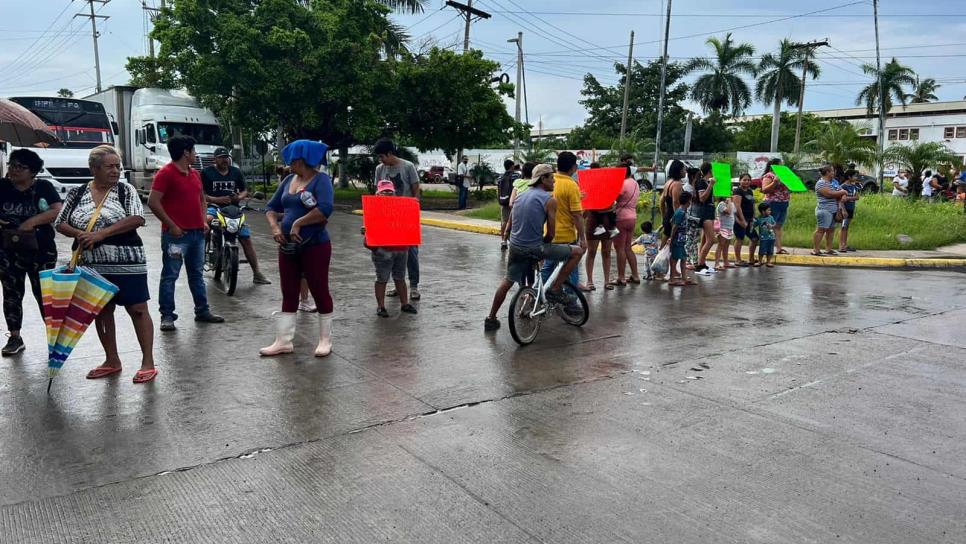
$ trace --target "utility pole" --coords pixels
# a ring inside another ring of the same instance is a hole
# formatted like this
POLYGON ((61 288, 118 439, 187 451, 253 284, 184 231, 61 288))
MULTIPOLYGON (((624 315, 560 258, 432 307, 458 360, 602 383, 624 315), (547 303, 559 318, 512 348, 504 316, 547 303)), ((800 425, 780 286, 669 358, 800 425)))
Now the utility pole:
POLYGON ((881 160, 884 152, 885 135, 884 130, 886 113, 885 106, 885 98, 883 84, 883 79, 881 66, 878 11, 878 0, 873 0, 876 52, 876 65, 878 80, 879 110, 878 129, 877 138, 879 163, 877 176, 880 194, 883 190, 883 169, 884 165, 881 160))
MULTIPOLYGON (((152 23, 152 27, 158 12, 159 12, 159 8, 148 7, 146 0, 142 0, 142 10, 148 13, 148 17, 152 23)), ((154 41, 150 34, 151 30, 148 30, 147 35, 149 50, 149 55, 152 59, 155 58, 155 52, 154 41)), ((163 8, 163 1, 162 6, 163 8)))
POLYGON ((620 142, 623 143, 626 131, 629 102, 629 95, 631 80, 633 57, 634 31, 631 31, 628 58, 625 77, 624 88, 623 106, 622 113, 620 135, 620 142))
MULTIPOLYGON (((517 59, 517 68, 515 94, 515 121, 519 127, 521 119, 522 80, 523 72, 523 55, 522 44, 523 34, 521 30, 516 38, 507 40, 508 43, 516 43, 518 52, 517 59)), ((519 161, 520 141, 518 131, 516 133, 514 140, 514 159, 519 161)))
POLYGON ((655 141, 654 172, 654 179, 655 183, 652 187, 652 195, 651 218, 652 222, 655 220, 657 204, 656 199, 656 184, 658 177, 659 167, 663 172, 663 167, 660 163, 660 156, 662 129, 664 113, 664 105, 666 90, 666 73, 667 69, 669 32, 672 6, 672 0, 668 0, 665 24, 663 34, 663 46, 661 60, 661 71, 658 112, 655 141))
POLYGON ((96 2, 103 5, 108 3, 112 0, 85 0, 89 5, 90 13, 77 13, 74 17, 81 17, 90 18, 92 27, 92 32, 94 51, 96 78, 96 92, 100 92, 102 89, 100 69, 98 45, 98 39, 99 35, 96 26, 96 19, 100 18, 106 20, 110 16, 96 15, 94 9, 94 3, 96 2))
POLYGON ((467 52, 469 48, 469 40, 471 23, 475 20, 487 19, 492 16, 488 13, 472 7, 473 0, 467 0, 466 4, 456 2, 452 0, 448 0, 445 4, 461 12, 465 20, 463 51, 467 52))
POLYGON ((825 40, 793 45, 793 48, 805 50, 805 55, 803 60, 802 75, 799 98, 798 111, 796 126, 794 149, 795 154, 800 152, 800 138, 803 112, 804 96, 809 58, 815 48, 822 46, 829 46, 829 42, 827 38, 825 40))

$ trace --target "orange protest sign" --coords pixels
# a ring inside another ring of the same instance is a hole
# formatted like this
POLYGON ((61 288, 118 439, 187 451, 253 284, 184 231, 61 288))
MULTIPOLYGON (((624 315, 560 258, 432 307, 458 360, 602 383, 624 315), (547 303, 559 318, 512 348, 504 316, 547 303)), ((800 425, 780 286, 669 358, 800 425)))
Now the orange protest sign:
POLYGON ((616 200, 621 190, 626 172, 626 168, 597 168, 578 171, 578 181, 581 192, 586 195, 582 200, 582 209, 587 210, 601 210, 609 208, 616 200))
POLYGON ((420 205, 418 199, 407 197, 364 195, 362 198, 363 216, 366 244, 371 247, 398 246, 412 246, 421 244, 420 205))

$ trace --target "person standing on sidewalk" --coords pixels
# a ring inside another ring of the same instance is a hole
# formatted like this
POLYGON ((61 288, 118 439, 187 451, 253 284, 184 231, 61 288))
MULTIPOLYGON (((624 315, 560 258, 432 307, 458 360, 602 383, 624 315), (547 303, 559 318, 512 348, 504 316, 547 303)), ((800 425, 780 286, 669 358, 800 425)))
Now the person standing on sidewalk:
POLYGON ((501 249, 505 251, 508 247, 507 239, 508 237, 507 229, 510 218, 510 201, 514 186, 514 182, 521 177, 521 173, 516 170, 514 161, 509 159, 504 161, 504 172, 498 180, 498 202, 501 208, 501 249))
POLYGON ((774 232, 775 236, 775 254, 788 254, 787 250, 783 246, 783 228, 788 215, 788 210, 790 205, 791 193, 787 186, 772 171, 773 166, 782 164, 782 159, 774 158, 767 162, 762 179, 762 191, 765 195, 764 202, 768 204, 771 215, 775 222, 774 232))
POLYGON ((302 139, 288 144, 282 151, 283 161, 291 166, 292 174, 285 178, 267 205, 266 219, 279 246, 278 259, 283 308, 277 313, 275 342, 259 350, 262 356, 274 356, 292 352, 300 294, 300 282, 304 278, 317 305, 319 317, 319 342, 313 355, 326 358, 332 351, 331 335, 333 315, 333 302, 328 283, 332 246, 326 226, 334 208, 334 190, 331 178, 319 168, 327 164, 326 154, 328 146, 324 143, 302 139))
MULTIPOLYGON (((236 205, 248 195, 246 184, 241 170, 231 164, 231 158, 228 150, 222 146, 215 149, 214 158, 214 165, 206 167, 201 173, 201 177, 206 200, 208 204, 206 221, 210 222, 220 206, 236 205)), ((252 244, 250 230, 247 225, 243 225, 238 234, 239 242, 243 249, 246 259, 252 267, 254 284, 266 285, 271 283, 259 270, 257 255, 252 244)))
POLYGON ((214 314, 210 311, 203 274, 204 262, 205 238, 208 228, 206 221, 206 202, 199 173, 191 167, 196 162, 195 139, 185 136, 174 136, 167 141, 167 148, 172 160, 155 174, 148 200, 149 207, 162 224, 162 268, 159 292, 159 302, 162 331, 173 331, 178 317, 175 311, 175 285, 184 264, 194 304, 195 321, 211 323, 223 323, 225 318, 214 314))
MULTIPOLYGON (((375 184, 382 180, 389 180, 393 182, 396 196, 409 197, 420 199, 421 192, 418 173, 413 163, 399 157, 397 148, 394 142, 386 137, 375 142, 374 151, 380 163, 375 170, 375 184)), ((419 246, 410 246, 407 261, 407 267, 409 282, 410 298, 415 301, 419 300, 421 296, 418 288, 420 281, 419 258, 419 246)), ((392 289, 386 295, 391 296, 397 296, 397 291, 392 289)))
POLYGON ((462 161, 458 164, 457 169, 458 205, 458 209, 462 210, 467 208, 467 202, 469 189, 472 185, 472 176, 471 174, 467 156, 463 156, 462 161))

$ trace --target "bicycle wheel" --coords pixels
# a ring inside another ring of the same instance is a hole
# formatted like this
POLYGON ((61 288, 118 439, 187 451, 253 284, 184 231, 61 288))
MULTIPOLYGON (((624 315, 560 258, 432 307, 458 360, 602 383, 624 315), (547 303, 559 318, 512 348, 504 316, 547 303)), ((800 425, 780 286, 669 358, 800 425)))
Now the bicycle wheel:
POLYGON ((558 306, 559 313, 564 322, 579 327, 586 323, 589 317, 589 308, 585 297, 581 291, 573 286, 570 282, 565 282, 563 287, 565 291, 568 291, 575 295, 577 301, 569 306, 558 306))
POLYGON ((537 303, 537 293, 532 287, 522 287, 514 294, 509 307, 509 329, 514 340, 521 345, 526 345, 534 341, 539 330, 540 316, 531 318, 530 314, 537 303))
POLYGON ((238 248, 234 246, 225 246, 226 261, 225 270, 226 280, 228 284, 227 289, 227 295, 232 296, 235 292, 237 285, 239 262, 238 248))

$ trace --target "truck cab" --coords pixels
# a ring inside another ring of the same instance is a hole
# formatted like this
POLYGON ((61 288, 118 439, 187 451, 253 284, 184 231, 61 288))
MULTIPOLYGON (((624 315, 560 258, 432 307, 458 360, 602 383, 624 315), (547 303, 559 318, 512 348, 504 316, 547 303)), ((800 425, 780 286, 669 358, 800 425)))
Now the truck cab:
POLYGON ((195 139, 198 158, 194 168, 199 170, 214 163, 213 151, 223 143, 219 124, 213 113, 199 105, 195 99, 183 91, 152 88, 143 88, 135 91, 131 101, 130 123, 131 145, 131 168, 128 181, 144 196, 150 192, 151 182, 156 171, 171 161, 166 145, 167 141, 174 136, 189 136, 195 139))

